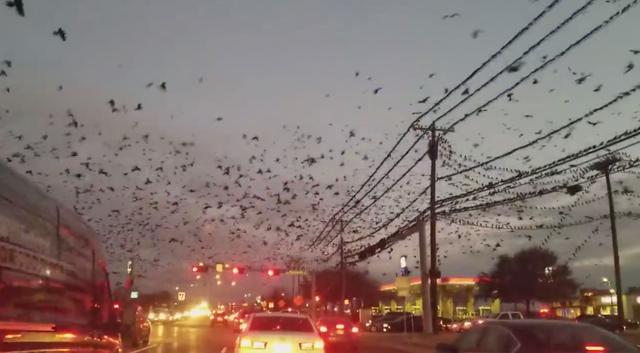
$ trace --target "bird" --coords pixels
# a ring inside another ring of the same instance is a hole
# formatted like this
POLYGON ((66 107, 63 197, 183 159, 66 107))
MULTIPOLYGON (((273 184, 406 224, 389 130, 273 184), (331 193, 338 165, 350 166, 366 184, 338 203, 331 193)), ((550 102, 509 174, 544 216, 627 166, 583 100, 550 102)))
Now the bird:
POLYGON ((25 17, 24 7, 23 0, 13 0, 11 1, 6 1, 6 6, 10 8, 14 8, 15 6, 16 11, 21 17, 25 17))
POLYGON ((418 101, 419 104, 425 104, 430 98, 430 96, 428 96, 418 101))
POLYGON ((3 64, 7 66, 8 68, 12 68, 12 61, 10 60, 3 60, 3 64))
POLYGON ((587 122, 588 124, 592 126, 596 126, 601 123, 603 122, 601 121, 594 122, 588 121, 587 122))
POLYGON ((513 63, 507 67, 507 72, 509 73, 513 73, 517 72, 521 69, 525 62, 520 60, 513 63))
POLYGON ((471 36, 473 39, 477 39, 480 33, 484 32, 483 31, 479 29, 474 30, 471 34, 471 36))
POLYGON ((628 73, 629 72, 634 69, 635 66, 633 62, 630 61, 626 66, 625 69, 624 74, 628 73))
POLYGON ((355 75, 354 73, 355 77, 358 77, 360 75, 359 71, 355 71, 355 75))
POLYGON ((640 54, 640 49, 630 49, 629 51, 634 55, 636 55, 640 54))
POLYGON ((167 89, 166 82, 161 82, 161 85, 160 83, 159 87, 162 91, 166 91, 167 89))
POLYGON ((223 117, 219 116, 216 118, 216 121, 222 121, 223 119, 223 117))
POLYGON ((8 77, 7 76, 7 75, 5 71, 6 70, 0 70, 0 76, 8 77))
POLYGON ((598 85, 594 88, 593 92, 600 92, 601 88, 602 89, 603 86, 604 85, 600 84, 598 85))
POLYGON ((52 33, 54 36, 58 36, 64 42, 66 42, 67 38, 67 36, 66 31, 61 28, 59 28, 52 33))
POLYGON ((376 95, 381 91, 382 87, 379 87, 373 90, 373 94, 376 95))
POLYGON ((136 111, 140 111, 144 108, 142 108, 142 104, 140 103, 138 103, 136 107, 133 109, 136 111))
POLYGON ((445 20, 443 19, 454 18, 460 16, 460 14, 458 13, 451 13, 453 14, 448 14, 443 16, 442 19, 445 20))

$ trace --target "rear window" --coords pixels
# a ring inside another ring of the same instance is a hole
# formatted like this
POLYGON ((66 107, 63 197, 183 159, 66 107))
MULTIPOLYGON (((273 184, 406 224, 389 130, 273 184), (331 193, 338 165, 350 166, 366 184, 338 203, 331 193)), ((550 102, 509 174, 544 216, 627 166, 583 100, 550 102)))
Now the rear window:
POLYGON ((276 316, 259 316, 253 318, 250 324, 249 331, 281 331, 304 332, 314 332, 313 326, 307 318, 276 316))
POLYGON ((582 353, 586 351, 586 346, 593 346, 604 347, 605 352, 612 353, 632 352, 637 353, 637 349, 618 336, 597 327, 585 325, 540 325, 538 326, 526 326, 514 328, 514 331, 518 331, 518 336, 523 336, 528 338, 534 345, 546 346, 546 351, 556 353, 582 353))

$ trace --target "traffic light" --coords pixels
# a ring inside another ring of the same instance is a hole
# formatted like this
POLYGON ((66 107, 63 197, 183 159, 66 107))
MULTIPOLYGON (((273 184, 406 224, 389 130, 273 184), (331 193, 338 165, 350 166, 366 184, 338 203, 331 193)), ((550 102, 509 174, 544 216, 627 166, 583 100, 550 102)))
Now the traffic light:
POLYGON ((272 277, 279 276, 280 272, 280 270, 278 269, 270 269, 272 268, 268 269, 267 270, 266 272, 267 276, 272 277))
POLYGON ((244 267, 238 266, 234 266, 232 269, 232 273, 235 275, 240 275, 245 273, 246 269, 244 267))
POLYGON ((208 272, 208 268, 206 265, 200 264, 198 265, 196 265, 192 266, 192 272, 195 273, 204 273, 208 272))

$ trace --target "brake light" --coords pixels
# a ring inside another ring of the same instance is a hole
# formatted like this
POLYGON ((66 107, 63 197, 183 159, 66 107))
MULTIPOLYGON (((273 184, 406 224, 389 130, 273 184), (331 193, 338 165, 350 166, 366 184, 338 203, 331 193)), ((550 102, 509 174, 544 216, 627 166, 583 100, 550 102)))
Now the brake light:
POLYGON ((606 351, 606 348, 604 346, 600 345, 590 344, 588 344, 584 346, 586 352, 602 352, 606 351))
POLYGON ((20 334, 6 334, 4 337, 5 340, 14 339, 22 337, 22 335, 20 334))
POLYGON ((337 324, 336 327, 336 329, 342 330, 346 327, 342 324, 337 324))
POLYGON ((359 332, 359 328, 355 326, 353 328, 352 326, 351 332, 353 333, 357 333, 359 332))
POLYGON ((319 330, 321 333, 325 333, 328 332, 328 328, 325 326, 321 326, 320 325, 319 330))

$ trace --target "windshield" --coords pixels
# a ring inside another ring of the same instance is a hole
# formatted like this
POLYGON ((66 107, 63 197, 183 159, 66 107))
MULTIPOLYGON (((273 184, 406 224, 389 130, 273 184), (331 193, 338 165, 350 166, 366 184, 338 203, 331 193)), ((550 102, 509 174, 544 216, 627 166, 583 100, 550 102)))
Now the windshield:
POLYGON ((250 321, 249 331, 283 331, 300 332, 313 333, 314 331, 312 324, 308 319, 295 317, 275 316, 256 316, 250 321))

